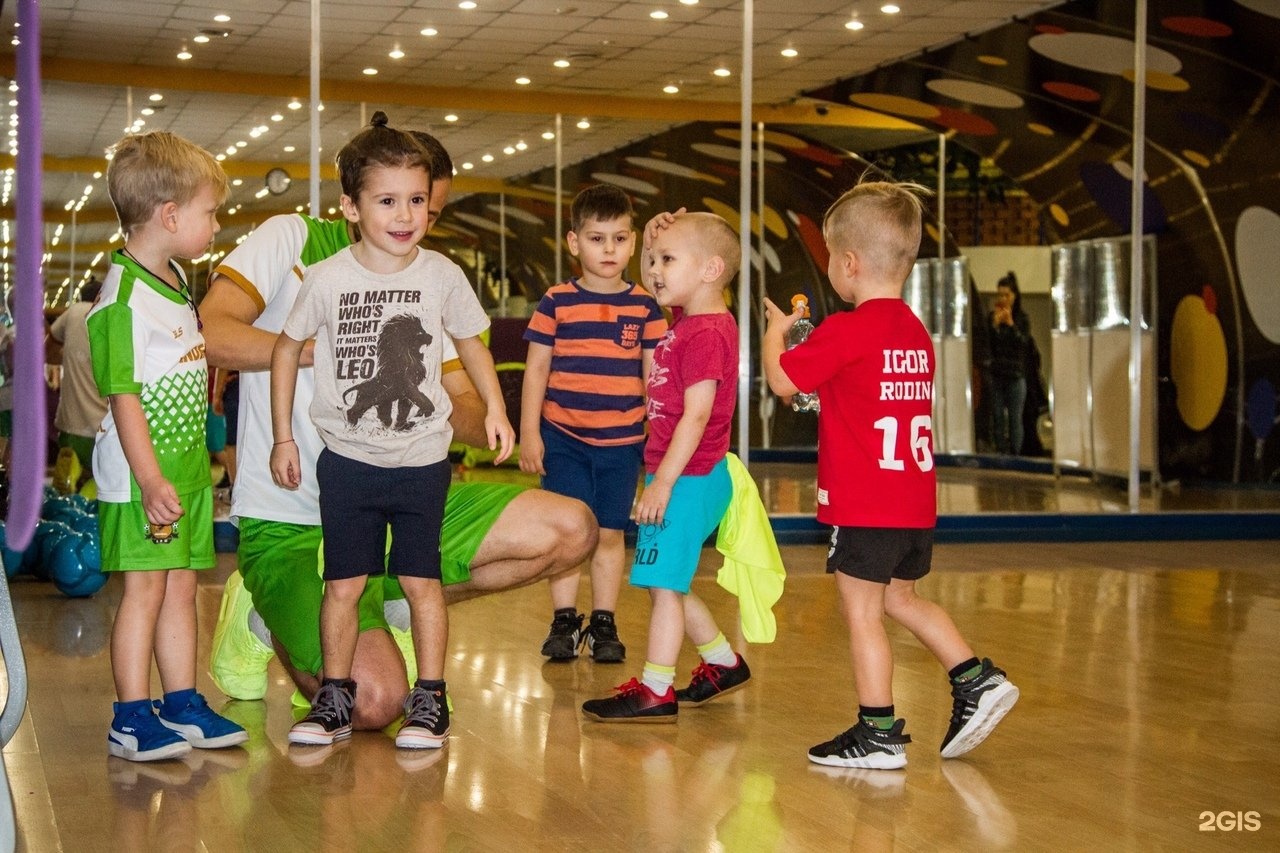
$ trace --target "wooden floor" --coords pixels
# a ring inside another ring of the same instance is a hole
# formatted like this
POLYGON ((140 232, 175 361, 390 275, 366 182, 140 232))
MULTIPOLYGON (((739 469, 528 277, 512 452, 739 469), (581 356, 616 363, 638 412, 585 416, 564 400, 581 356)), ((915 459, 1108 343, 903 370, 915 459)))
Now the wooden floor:
MULTIPOLYGON (((941 668, 912 639, 897 631, 896 705, 914 738, 906 771, 833 771, 809 765, 804 751, 853 723, 846 641, 821 546, 784 547, 790 573, 775 644, 743 648, 755 676, 750 685, 720 703, 683 712, 677 726, 611 726, 581 721, 578 705, 638 673, 649 604, 641 593, 625 589, 618 621, 631 658, 625 665, 544 664, 537 652, 548 622, 547 590, 540 585, 452 607, 449 681, 455 708, 450 744, 441 752, 399 753, 385 733, 361 733, 336 751, 287 747, 292 692, 276 662, 265 702, 225 702, 203 672, 223 579, 235 564, 229 555, 200 585, 201 690, 252 733, 247 749, 193 752, 186 760, 139 765, 106 756, 105 741, 112 693, 107 644, 119 579, 91 599, 71 600, 31 578, 15 578, 12 588, 31 681, 28 715, 4 755, 16 803, 20 849, 36 851, 235 850, 546 851, 1111 850, 1280 849, 1280 549, 1266 542, 985 545, 941 545, 924 589, 947 607, 980 654, 994 657, 1022 689, 1022 700, 989 741, 961 760, 941 761, 937 750, 951 707, 941 668), (1211 812, 1258 812, 1257 830, 1205 831, 1211 812)), ((716 555, 708 550, 696 586, 730 630, 737 615, 732 600, 712 584, 716 555)), ((682 679, 695 662, 689 650, 680 661, 682 679)))

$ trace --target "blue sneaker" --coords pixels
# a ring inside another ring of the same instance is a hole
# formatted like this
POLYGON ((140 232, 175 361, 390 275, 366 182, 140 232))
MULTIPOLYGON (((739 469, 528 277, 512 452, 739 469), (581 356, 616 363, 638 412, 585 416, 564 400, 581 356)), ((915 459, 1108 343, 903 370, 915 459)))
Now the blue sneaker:
POLYGON ((248 733, 239 725, 219 715, 210 708, 202 695, 192 690, 183 708, 174 712, 165 711, 165 702, 157 699, 153 704, 157 711, 159 722, 167 729, 176 733, 192 746, 207 749, 223 748, 240 744, 248 741, 248 733))
POLYGON ((178 734, 165 727, 155 715, 146 699, 134 702, 112 704, 114 715, 108 737, 108 750, 110 755, 132 761, 152 761, 178 757, 190 752, 192 746, 178 734))

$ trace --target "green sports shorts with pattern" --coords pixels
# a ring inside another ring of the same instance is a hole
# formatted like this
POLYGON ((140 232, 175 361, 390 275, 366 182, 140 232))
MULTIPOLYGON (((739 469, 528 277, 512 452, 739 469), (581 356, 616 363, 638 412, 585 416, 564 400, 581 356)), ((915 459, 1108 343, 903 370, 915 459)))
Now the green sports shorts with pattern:
MULTIPOLYGON (((319 627, 323 585, 321 574, 322 527, 241 517, 239 524, 238 566, 245 585, 266 627, 288 652, 293 667, 316 675, 322 668, 319 627)), ((448 490, 441 538, 442 580, 446 586, 470 581, 470 567, 481 543, 504 509, 526 486, 491 483, 453 483, 448 490)), ((396 579, 385 575, 371 576, 359 603, 359 631, 388 628, 382 607, 386 600, 404 597, 396 579)))

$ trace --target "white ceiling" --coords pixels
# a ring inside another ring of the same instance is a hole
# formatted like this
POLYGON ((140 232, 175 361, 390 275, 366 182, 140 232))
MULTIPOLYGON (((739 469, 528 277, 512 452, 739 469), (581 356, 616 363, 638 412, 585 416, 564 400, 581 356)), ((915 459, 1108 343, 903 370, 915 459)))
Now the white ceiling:
MULTIPOLYGON (((321 0, 322 76, 327 81, 364 81, 357 91, 365 101, 328 101, 322 114, 322 157, 325 162, 374 109, 386 109, 395 125, 427 130, 438 136, 454 157, 462 190, 469 179, 499 181, 554 164, 554 143, 541 136, 554 128, 554 115, 523 112, 522 97, 563 96, 563 158, 571 164, 686 121, 665 114, 662 98, 675 107, 691 102, 738 103, 743 4, 732 0, 700 0, 690 6, 676 0, 476 0, 477 8, 463 11, 455 0, 321 0), (388 86, 430 87, 417 107, 398 106, 384 93, 388 86), (651 118, 620 118, 617 105, 627 99, 654 99, 651 118), (506 104, 468 111, 465 92, 506 93, 506 104), (508 156, 502 149, 519 141, 528 147, 508 156), (712 74, 718 65, 732 70, 726 79, 712 74), (406 55, 397 61, 387 54, 397 46, 406 55), (666 84, 679 86, 679 94, 663 94, 666 84), (666 21, 649 17, 654 10, 666 11, 666 21), (592 126, 585 131, 575 126, 585 116, 592 126), (522 74, 532 81, 525 87, 513 82, 522 74), (572 63, 566 69, 552 66, 563 57, 572 63)), ((237 0, 185 2, 158 0, 40 0, 42 51, 47 73, 42 97, 45 157, 99 159, 156 92, 164 97, 144 128, 173 130, 217 153, 245 142, 226 162, 232 174, 234 162, 305 164, 309 130, 307 109, 288 110, 289 96, 275 91, 281 78, 296 79, 296 97, 307 100, 311 3, 306 0, 237 0), (201 71, 200 90, 165 87, 166 74, 201 71), (265 75, 271 82, 251 88, 271 95, 234 93, 245 75, 265 75), (214 32, 208 44, 194 43, 201 29, 214 32), (184 63, 175 57, 184 46, 194 55, 184 63), (236 83, 221 87, 219 75, 235 76, 236 83), (269 130, 254 139, 249 132, 262 124, 269 130), (127 79, 148 81, 129 88, 127 79)), ((881 0, 754 0, 753 102, 779 105, 818 87, 1059 3, 1022 0, 901 0, 899 14, 884 14, 881 0), (855 15, 866 26, 856 33, 843 26, 855 15), (784 47, 799 52, 793 59, 780 54, 784 47)), ((45 173, 45 208, 59 208, 95 185, 83 211, 77 242, 97 250, 113 231, 103 182, 89 172, 51 169, 45 173)), ((239 211, 222 217, 225 235, 234 237, 267 214, 307 203, 304 180, 280 198, 255 199, 263 183, 256 167, 228 200, 239 211)), ((4 3, 0 29, 14 36, 14 2, 4 3)), ((51 286, 67 273, 61 251, 50 266, 51 286)), ((325 202, 338 190, 325 186, 325 202)), ((78 272, 92 258, 79 257, 78 272)))

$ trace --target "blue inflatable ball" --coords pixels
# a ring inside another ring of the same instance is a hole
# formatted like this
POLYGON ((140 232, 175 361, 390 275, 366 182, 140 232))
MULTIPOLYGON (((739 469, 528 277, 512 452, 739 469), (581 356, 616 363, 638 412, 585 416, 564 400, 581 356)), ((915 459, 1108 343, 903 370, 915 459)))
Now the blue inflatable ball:
POLYGON ((96 534, 89 536, 81 535, 80 553, 81 558, 87 568, 93 571, 101 572, 101 548, 99 540, 96 534))
POLYGON ((50 568, 52 564, 54 549, 63 538, 76 535, 69 526, 61 522, 45 520, 38 523, 36 529, 36 538, 39 548, 39 559, 32 571, 39 580, 48 580, 50 568))
POLYGON ((83 535, 89 535, 97 537, 99 529, 97 516, 84 514, 80 514, 70 519, 67 523, 70 528, 76 532, 83 535))
POLYGON ((97 592, 106 583, 106 576, 97 568, 92 568, 87 564, 81 551, 82 541, 81 537, 68 537, 54 549, 53 562, 50 572, 51 577, 55 585, 63 594, 74 598, 87 597, 97 592))
POLYGON ((0 558, 3 562, 5 573, 8 578, 14 577, 21 571, 25 553, 9 549, 7 545, 7 536, 4 523, 0 520, 0 558))
POLYGON ((41 517, 48 519, 53 519, 60 513, 68 509, 74 510, 74 507, 67 498, 55 492, 53 495, 46 495, 42 503, 42 508, 41 517))

